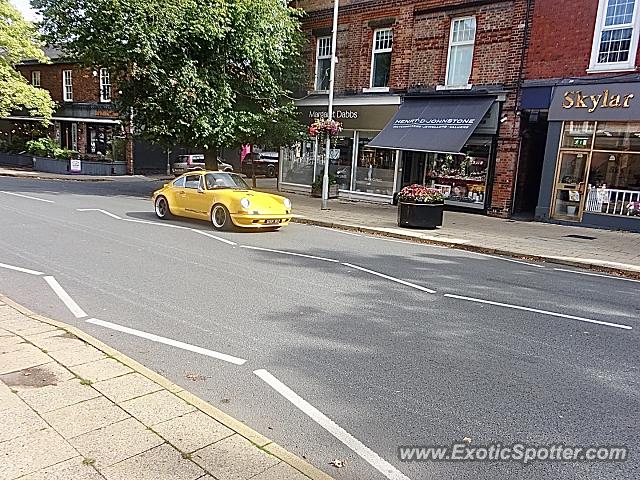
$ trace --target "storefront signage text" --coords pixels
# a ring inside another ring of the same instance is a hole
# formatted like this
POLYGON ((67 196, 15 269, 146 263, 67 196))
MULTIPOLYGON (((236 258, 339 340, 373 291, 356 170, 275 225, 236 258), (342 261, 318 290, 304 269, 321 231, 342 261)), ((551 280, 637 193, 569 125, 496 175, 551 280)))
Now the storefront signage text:
POLYGON ((604 89, 602 93, 598 94, 586 95, 581 91, 567 91, 564 95, 564 100, 562 104, 562 108, 567 109, 577 108, 582 109, 587 109, 587 113, 592 113, 599 108, 630 108, 631 101, 636 96, 633 94, 622 95, 616 94, 611 94, 610 89, 604 89))
POLYGON ((471 127, 475 124, 476 120, 475 118, 412 118, 410 119, 397 119, 394 123, 393 128, 423 128, 427 129, 440 128, 444 128, 467 129, 471 127))
MULTIPOLYGON (((338 120, 343 119, 358 119, 358 112, 351 110, 335 110, 333 114, 334 119, 338 120)), ((309 118, 313 119, 324 118, 328 118, 328 111, 324 110, 325 111, 315 111, 311 110, 309 113, 309 118)))

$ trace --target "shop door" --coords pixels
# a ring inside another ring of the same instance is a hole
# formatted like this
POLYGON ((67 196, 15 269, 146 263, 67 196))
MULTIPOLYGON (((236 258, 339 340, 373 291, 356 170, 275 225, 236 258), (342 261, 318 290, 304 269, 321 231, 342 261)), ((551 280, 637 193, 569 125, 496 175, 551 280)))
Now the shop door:
POLYGON ((417 184, 423 184, 425 178, 426 154, 422 152, 418 152, 404 151, 403 154, 401 182, 400 188, 408 185, 417 184))
POLYGON ((581 221, 583 212, 586 194, 586 180, 590 162, 590 153, 582 151, 581 152, 571 151, 562 151, 559 156, 556 181, 554 192, 554 200, 552 206, 552 217, 560 220, 581 221))

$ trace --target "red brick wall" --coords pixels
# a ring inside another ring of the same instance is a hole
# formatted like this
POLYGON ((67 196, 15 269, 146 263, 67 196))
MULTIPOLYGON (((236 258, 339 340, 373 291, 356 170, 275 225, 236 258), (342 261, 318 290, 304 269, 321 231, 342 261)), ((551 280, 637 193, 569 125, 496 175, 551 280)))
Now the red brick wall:
MULTIPOLYGON (((16 68, 31 82, 31 71, 40 70, 41 83, 41 87, 49 91, 52 98, 55 102, 63 103, 62 82, 62 70, 72 70, 73 102, 88 103, 96 103, 100 101, 100 90, 98 70, 96 69, 96 76, 93 75, 93 70, 79 67, 73 64, 67 64, 56 63, 52 64, 21 65, 16 68)), ((112 85, 112 96, 114 94, 112 85)))
MULTIPOLYGON (((527 0, 476 1, 470 0, 433 0, 421 1, 399 0, 377 1, 347 0, 340 3, 336 80, 336 94, 358 93, 370 85, 371 54, 374 28, 369 21, 393 18, 394 39, 389 89, 402 92, 414 87, 433 87, 445 83, 451 18, 475 15, 477 27, 470 83, 476 86, 502 86, 507 93, 502 112, 508 118, 500 126, 494 185, 491 202, 491 211, 497 215, 508 216, 511 207, 518 153, 520 120, 516 113, 516 99, 524 42, 527 0)), ((306 9, 307 15, 303 21, 303 29, 308 40, 305 56, 308 72, 307 90, 314 90, 316 44, 313 32, 317 29, 330 29, 332 17, 332 0, 302 0, 295 3, 298 7, 306 9)))
MULTIPOLYGON (((527 64, 526 79, 537 79, 571 77, 585 76, 589 66, 594 32, 599 4, 598 0, 535 0, 535 6, 527 64)), ((640 65, 640 48, 636 60, 636 65, 640 65)))

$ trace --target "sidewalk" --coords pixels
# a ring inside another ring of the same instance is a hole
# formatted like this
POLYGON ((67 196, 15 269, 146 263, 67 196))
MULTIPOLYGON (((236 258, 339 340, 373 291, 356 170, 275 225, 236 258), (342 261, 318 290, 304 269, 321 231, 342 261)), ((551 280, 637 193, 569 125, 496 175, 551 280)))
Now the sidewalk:
POLYGON ((33 314, 0 295, 0 480, 24 479, 29 480, 228 480, 294 480, 315 479, 330 480, 330 477, 249 428, 162 377, 73 327, 33 314))
POLYGON ((320 210, 321 199, 269 190, 289 197, 293 203, 294 221, 342 229, 382 235, 419 242, 432 243, 481 252, 528 258, 632 276, 640 278, 640 234, 579 227, 565 226, 547 223, 519 221, 495 218, 477 214, 454 212, 445 212, 443 226, 435 230, 415 230, 398 227, 396 222, 397 206, 338 200, 329 200, 330 211, 320 210))
POLYGON ((74 181, 97 182, 102 182, 120 180, 145 180, 150 181, 171 180, 175 177, 164 174, 144 175, 102 176, 86 175, 58 174, 31 170, 30 168, 24 168, 5 166, 0 166, 0 176, 19 177, 25 178, 74 181))

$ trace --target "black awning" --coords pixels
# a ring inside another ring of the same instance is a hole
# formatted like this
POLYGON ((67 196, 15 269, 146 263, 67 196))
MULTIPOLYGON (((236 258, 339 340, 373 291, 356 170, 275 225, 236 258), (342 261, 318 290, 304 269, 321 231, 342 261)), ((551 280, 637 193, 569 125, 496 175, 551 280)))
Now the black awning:
POLYGON ((376 137, 367 146, 378 148, 451 153, 459 153, 483 118, 486 114, 494 101, 494 97, 462 97, 432 98, 406 98, 396 115, 376 137))

